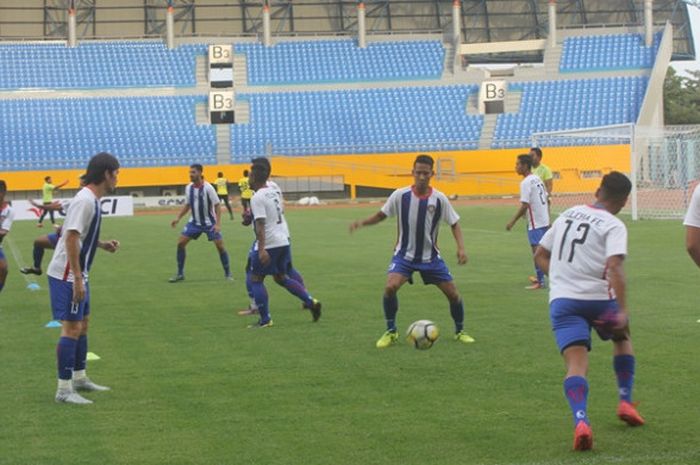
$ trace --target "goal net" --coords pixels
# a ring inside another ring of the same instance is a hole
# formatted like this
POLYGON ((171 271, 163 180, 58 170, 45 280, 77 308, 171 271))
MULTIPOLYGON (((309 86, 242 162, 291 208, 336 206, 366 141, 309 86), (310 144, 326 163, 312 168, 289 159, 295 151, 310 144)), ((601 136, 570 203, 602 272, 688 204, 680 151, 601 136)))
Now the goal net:
POLYGON ((552 204, 555 209, 560 210, 575 204, 590 202, 593 193, 603 175, 613 170, 622 171, 632 179, 633 189, 626 210, 635 219, 666 219, 683 218, 693 189, 700 177, 700 126, 674 126, 662 128, 643 128, 629 124, 576 130, 532 134, 533 146, 541 147, 545 152, 547 148, 568 147, 580 155, 570 161, 576 168, 563 173, 553 169, 555 176, 555 186, 552 204), (565 191, 557 191, 557 176, 569 175, 565 191), (606 158, 599 158, 600 153, 606 153, 606 158), (582 146, 586 155, 580 156, 582 146))

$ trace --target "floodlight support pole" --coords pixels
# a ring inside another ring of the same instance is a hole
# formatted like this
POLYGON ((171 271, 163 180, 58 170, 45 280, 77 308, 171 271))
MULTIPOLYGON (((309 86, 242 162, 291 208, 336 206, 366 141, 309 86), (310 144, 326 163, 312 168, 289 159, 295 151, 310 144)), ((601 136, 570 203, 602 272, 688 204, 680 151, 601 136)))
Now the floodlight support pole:
POLYGON ((550 48, 556 47, 557 39, 556 19, 557 13, 555 0, 549 0, 548 7, 548 21, 549 25, 548 44, 550 48))
POLYGON ((461 36, 461 0, 454 0, 453 2, 452 11, 453 39, 455 43, 459 43, 461 36))
POLYGON ((71 6, 68 11, 68 43, 69 47, 73 48, 77 46, 77 28, 76 13, 75 9, 71 6))
POLYGON ((645 43, 646 47, 651 47, 653 43, 653 4, 652 0, 644 0, 644 15, 645 37, 645 43))
POLYGON ((263 45, 269 48, 272 44, 271 33, 270 10, 269 6, 266 2, 263 6, 263 45))
POLYGON ((366 12, 364 3, 360 2, 357 6, 358 35, 358 44, 359 48, 366 48, 366 12))
POLYGON ((174 9, 172 5, 169 5, 167 9, 166 16, 166 41, 168 49, 175 49, 174 30, 174 9))

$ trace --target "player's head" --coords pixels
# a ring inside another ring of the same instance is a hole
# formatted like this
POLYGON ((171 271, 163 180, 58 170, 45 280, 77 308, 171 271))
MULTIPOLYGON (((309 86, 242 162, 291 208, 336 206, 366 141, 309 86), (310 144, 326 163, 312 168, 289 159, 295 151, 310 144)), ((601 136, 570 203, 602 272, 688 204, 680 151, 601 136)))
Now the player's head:
POLYGON ((243 177, 247 177, 246 178, 249 176, 249 172, 248 170, 244 170, 243 173, 243 177))
POLYGON ((264 167, 271 173, 271 165, 269 159, 265 157, 258 157, 251 160, 252 165, 260 165, 264 167))
POLYGON ((542 155, 542 150, 538 147, 532 147, 530 150, 529 155, 531 156, 532 160, 532 166, 537 167, 538 167, 541 161, 543 154, 542 155))
POLYGON ((51 183, 51 178, 52 180, 51 176, 46 176, 44 179, 46 183, 51 183))
POLYGON ((4 180, 0 180, 0 201, 4 200, 7 190, 7 186, 5 181, 4 180))
POLYGON ((258 189, 265 186, 269 178, 270 172, 267 167, 262 164, 253 164, 251 167, 249 178, 250 187, 254 190, 258 189))
POLYGON ((93 185, 102 187, 104 193, 110 193, 115 190, 117 183, 117 178, 120 166, 117 158, 110 154, 105 152, 101 152, 91 158, 88 164, 87 170, 84 176, 85 185, 93 185))
POLYGON ((433 168, 434 164, 434 161, 432 157, 426 154, 421 154, 416 157, 413 165, 412 174, 414 177, 414 183, 417 188, 424 188, 429 186, 430 180, 434 174, 433 168))
POLYGON ((189 174, 191 182, 195 183, 196 184, 201 183, 203 178, 203 166, 200 164, 192 164, 189 168, 189 174))
POLYGON ((529 154, 522 154, 518 155, 516 163, 516 172, 520 175, 524 176, 530 173, 532 168, 533 163, 532 158, 529 154))
POLYGON ((225 177, 224 176, 223 172, 218 172, 217 175, 217 177, 221 178, 225 177))
POLYGON ((631 181, 622 173, 616 171, 612 171, 604 176, 600 186, 596 193, 596 197, 599 202, 602 202, 610 213, 616 214, 624 207, 626 203, 632 188, 631 181))
POLYGON ((85 183, 86 176, 85 174, 81 174, 78 179, 79 183, 79 187, 81 187, 81 188, 86 186, 86 181, 85 183))

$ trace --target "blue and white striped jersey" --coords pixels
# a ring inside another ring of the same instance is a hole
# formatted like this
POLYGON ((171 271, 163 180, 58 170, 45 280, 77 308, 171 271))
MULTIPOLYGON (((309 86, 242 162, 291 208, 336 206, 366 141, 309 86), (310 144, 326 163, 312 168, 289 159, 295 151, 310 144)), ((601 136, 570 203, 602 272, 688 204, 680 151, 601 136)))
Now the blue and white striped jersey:
POLYGON ((411 186, 396 190, 392 193, 381 210, 387 217, 397 216, 398 230, 398 236, 395 254, 406 260, 418 263, 429 263, 440 255, 437 243, 440 222, 444 221, 451 226, 457 223, 460 218, 444 194, 433 188, 424 197, 419 197, 411 186))
POLYGON ((209 182, 204 182, 198 186, 193 183, 187 185, 185 190, 186 204, 190 206, 191 210, 191 216, 189 222, 202 227, 212 227, 216 222, 215 205, 219 204, 220 200, 213 186, 209 182))
POLYGON ((101 212, 99 200, 91 189, 83 187, 70 203, 62 229, 62 233, 47 271, 48 275, 57 279, 72 282, 74 278, 73 272, 70 268, 65 245, 67 231, 77 231, 80 236, 80 251, 79 262, 83 276, 86 280, 98 245, 101 221, 101 212))

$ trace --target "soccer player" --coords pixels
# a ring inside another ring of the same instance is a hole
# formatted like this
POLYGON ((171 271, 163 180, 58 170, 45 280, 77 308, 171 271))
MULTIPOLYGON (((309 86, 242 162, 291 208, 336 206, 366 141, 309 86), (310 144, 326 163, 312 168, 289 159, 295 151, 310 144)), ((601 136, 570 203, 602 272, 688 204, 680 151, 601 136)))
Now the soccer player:
MULTIPOLYGON (((241 195, 241 201, 244 213, 250 211, 250 200, 253 195, 253 191, 250 187, 249 180, 249 174, 248 170, 243 170, 243 177, 239 179, 238 184, 241 195)), ((267 161, 266 158, 261 157, 256 160, 263 159, 267 161)))
POLYGON ((177 264, 178 270, 176 275, 168 280, 173 283, 184 281, 184 269, 186 254, 186 247, 190 240, 196 240, 204 232, 207 236, 208 240, 214 242, 220 257, 226 279, 232 280, 229 263, 229 256, 226 250, 221 233, 221 211, 219 199, 212 185, 205 181, 203 177, 203 168, 201 164, 192 164, 189 173, 191 183, 186 186, 185 193, 186 203, 176 217, 171 223, 171 227, 175 228, 182 217, 191 211, 191 218, 183 230, 177 244, 177 264))
POLYGON ((553 189, 553 175, 551 169, 546 165, 541 162, 543 156, 542 151, 539 147, 532 147, 529 153, 532 159, 532 172, 542 180, 546 189, 548 204, 551 203, 551 196, 553 189))
POLYGON ((593 440, 587 409, 588 382, 586 378, 588 370, 588 352, 591 348, 591 327, 595 328, 602 340, 613 340, 613 365, 617 379, 619 398, 617 416, 630 426, 644 425, 644 421, 632 403, 632 392, 635 368, 635 360, 628 323, 628 313, 623 262, 627 253, 627 233, 625 225, 615 215, 624 207, 631 189, 631 181, 622 174, 614 171, 604 176, 596 195, 596 202, 592 205, 579 205, 564 211, 543 238, 536 252, 535 259, 539 265, 550 277, 550 318, 558 347, 565 361, 567 372, 563 383, 565 395, 570 405, 574 423, 574 450, 586 450, 592 448, 593 440))
MULTIPOLYGON (((533 254, 542 237, 548 229, 550 222, 546 191, 544 185, 539 177, 531 173, 532 161, 530 155, 518 155, 516 166, 516 172, 524 178, 520 185, 520 206, 511 220, 505 227, 509 232, 520 218, 527 214, 527 224, 528 238, 533 254)), ((535 262, 536 280, 525 289, 534 290, 545 288, 544 274, 535 262)))
POLYGON ((1 292, 5 284, 8 272, 8 264, 2 248, 2 241, 9 232, 13 223, 14 215, 11 205, 4 200, 7 192, 7 187, 4 180, 0 180, 0 292, 1 292))
POLYGON ((288 272, 291 260, 289 236, 289 231, 284 214, 284 208, 281 191, 268 185, 268 180, 270 173, 269 164, 255 163, 251 166, 250 185, 255 192, 251 200, 251 208, 256 240, 249 254, 249 273, 250 285, 260 318, 255 327, 269 327, 273 324, 268 306, 268 295, 264 283, 264 278, 271 274, 275 281, 301 300, 306 308, 310 310, 314 323, 321 317, 321 303, 311 296, 303 284, 289 277, 288 272))
POLYGON ((229 213, 231 221, 233 219, 233 214, 229 199, 228 186, 228 180, 224 176, 223 172, 218 172, 216 180, 215 179, 216 190, 218 197, 225 205, 229 213))
POLYGON ((467 263, 468 258, 464 248, 462 233, 459 223, 460 218, 445 195, 430 186, 430 181, 434 174, 432 157, 422 154, 415 159, 412 172, 415 185, 394 191, 379 212, 363 220, 357 220, 350 225, 350 233, 362 227, 377 224, 388 217, 397 216, 398 230, 398 240, 388 271, 383 300, 383 305, 387 330, 376 343, 377 348, 385 348, 397 342, 396 315, 398 311, 398 291, 407 282, 412 282, 413 272, 419 272, 425 284, 435 284, 449 300, 450 312, 455 324, 455 340, 465 343, 471 343, 475 340, 464 332, 464 308, 462 299, 451 275, 437 248, 437 239, 440 221, 443 221, 450 225, 457 247, 458 264, 463 265, 467 263))
POLYGON ((700 267, 700 184, 698 184, 694 190, 690 204, 684 220, 684 224, 686 227, 686 246, 689 254, 698 267, 700 267))
POLYGON ((119 162, 115 157, 107 153, 99 153, 90 159, 85 176, 85 186, 79 191, 71 202, 63 226, 64 233, 59 240, 54 254, 47 271, 53 318, 62 322, 61 335, 56 349, 58 372, 58 386, 55 398, 56 402, 79 404, 93 403, 75 391, 108 391, 109 387, 99 385, 91 381, 86 374, 86 358, 88 350, 88 335, 89 317, 91 311, 88 275, 97 247, 112 253, 118 249, 119 244, 117 240, 100 241, 99 237, 101 221, 100 198, 113 192, 116 187, 119 169, 119 162))
MULTIPOLYGON (((49 176, 44 177, 45 182, 42 189, 43 197, 43 205, 47 206, 53 204, 53 195, 55 190, 59 189, 67 184, 68 180, 58 185, 52 185, 52 178, 49 176)), ((38 221, 37 227, 43 227, 43 221, 47 213, 49 213, 51 223, 55 225, 54 210, 52 209, 44 209, 38 221)))

